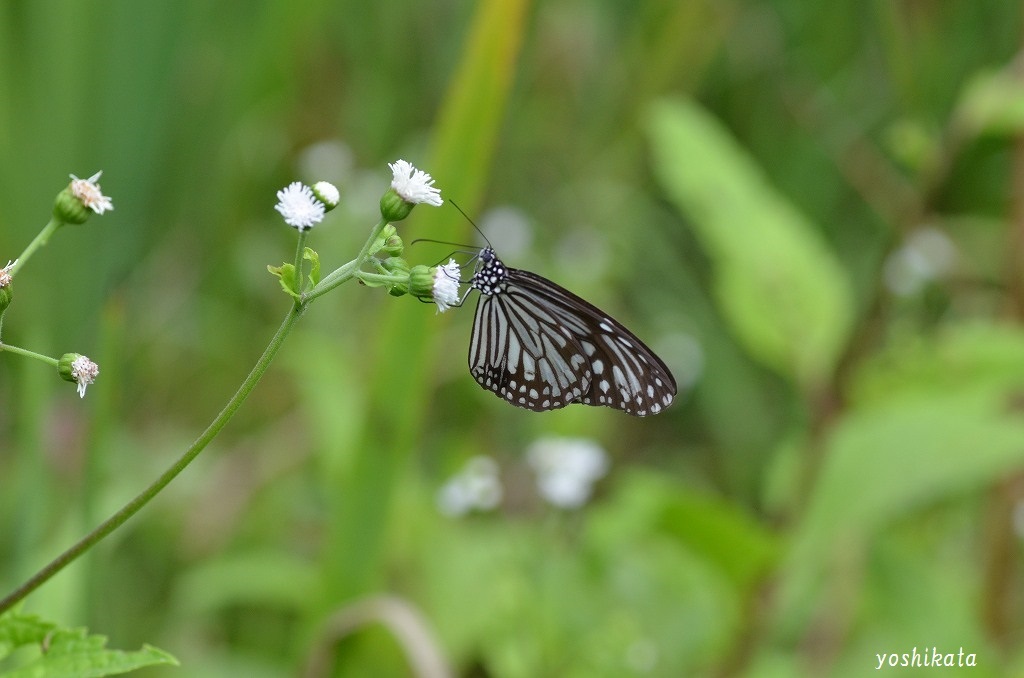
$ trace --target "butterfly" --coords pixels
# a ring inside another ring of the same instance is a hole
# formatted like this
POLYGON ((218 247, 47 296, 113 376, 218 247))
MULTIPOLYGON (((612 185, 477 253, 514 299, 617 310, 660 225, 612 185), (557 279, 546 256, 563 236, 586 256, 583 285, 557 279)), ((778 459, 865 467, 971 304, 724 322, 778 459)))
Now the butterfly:
POLYGON ((469 350, 469 369, 478 384, 515 406, 537 411, 555 410, 573 403, 611 407, 635 416, 655 415, 670 405, 677 392, 676 382, 664 362, 627 328, 590 303, 538 274, 505 266, 490 246, 479 251, 469 288, 480 292, 475 314, 469 350))

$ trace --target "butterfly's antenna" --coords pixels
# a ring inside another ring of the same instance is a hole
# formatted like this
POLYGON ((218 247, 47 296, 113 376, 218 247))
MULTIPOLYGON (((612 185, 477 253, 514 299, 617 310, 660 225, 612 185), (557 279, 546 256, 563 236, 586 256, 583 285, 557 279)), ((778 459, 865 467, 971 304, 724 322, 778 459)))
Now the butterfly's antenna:
POLYGON ((448 241, 426 238, 418 238, 413 240, 409 244, 411 245, 420 242, 427 242, 432 243, 449 245, 462 248, 471 249, 479 249, 469 245, 448 241))
POLYGON ((483 238, 487 243, 489 247, 493 247, 489 240, 482 230, 477 225, 466 213, 454 200, 449 199, 449 201, 483 238))

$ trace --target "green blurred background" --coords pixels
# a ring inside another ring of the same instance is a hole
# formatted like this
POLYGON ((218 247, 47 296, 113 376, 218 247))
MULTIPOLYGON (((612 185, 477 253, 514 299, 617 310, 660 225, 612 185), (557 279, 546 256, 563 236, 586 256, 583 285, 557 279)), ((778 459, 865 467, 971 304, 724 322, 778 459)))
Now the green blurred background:
MULTIPOLYGON (((311 234, 326 271, 352 258, 375 219, 391 161, 401 157, 432 173, 442 191, 476 218, 507 263, 551 277, 616 315, 664 356, 682 387, 675 405, 657 418, 635 419, 605 408, 576 407, 541 415, 511 408, 476 386, 465 367, 472 308, 436 316, 433 307, 352 284, 315 303, 249 401, 204 454, 141 514, 28 599, 25 610, 109 636, 113 648, 153 643, 177 656, 184 668, 143 670, 153 676, 295 676, 321 656, 317 676, 410 675, 402 642, 368 610, 415 610, 430 634, 425 640, 462 676, 860 676, 877 668, 878 655, 928 649, 978 654, 971 676, 1024 675, 1021 537, 1024 532, 1024 90, 1021 3, 944 0, 451 1, 438 3, 268 0, 264 2, 3 0, 0 17, 0 258, 14 258, 39 230, 69 172, 85 178, 99 169, 116 211, 62 231, 18 275, 15 302, 4 317, 4 341, 53 355, 76 350, 98 361, 102 373, 84 400, 39 362, 0 356, 0 591, 11 589, 145 486, 206 426, 256 360, 290 303, 265 268, 292 258, 295 234, 273 212, 274 192, 294 179, 337 183, 344 204, 311 234), (525 452, 536 440, 586 438, 606 449, 610 467, 582 508, 555 509, 540 497, 525 452), (496 460, 504 492, 500 507, 451 517, 438 509, 438 493, 472 456, 496 460)), ((400 227, 401 235, 479 242, 457 211, 419 207, 400 227)), ((406 251, 413 263, 435 263, 451 248, 419 243, 406 251)))

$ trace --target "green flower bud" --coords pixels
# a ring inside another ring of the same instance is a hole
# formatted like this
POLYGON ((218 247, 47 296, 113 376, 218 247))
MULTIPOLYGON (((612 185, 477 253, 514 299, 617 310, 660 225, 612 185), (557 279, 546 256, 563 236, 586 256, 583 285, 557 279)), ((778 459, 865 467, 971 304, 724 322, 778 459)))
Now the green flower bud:
POLYGON ((88 220, 91 212, 72 192, 69 186, 63 190, 58 194, 54 204, 53 213, 54 217, 61 222, 67 224, 81 224, 88 220))
POLYGON ((382 250, 384 253, 394 256, 400 256, 404 250, 404 244, 402 238, 397 235, 393 235, 385 240, 382 250))
POLYGON ((416 265, 410 269, 409 286, 409 293, 418 298, 430 300, 433 295, 434 277, 434 273, 432 269, 424 265, 416 265))
POLYGON ((3 287, 0 287, 0 316, 4 313, 11 303, 13 295, 12 286, 9 284, 3 287))
POLYGON ((385 240, 397 234, 397 228, 392 224, 388 223, 383 227, 379 236, 381 239, 385 240))
POLYGON ((407 217, 414 205, 402 199, 394 189, 389 189, 381 199, 380 204, 381 215, 385 220, 390 222, 399 221, 407 217))
MULTIPOLYGON (((389 257, 380 263, 387 272, 396 275, 404 275, 408 276, 410 269, 408 262, 400 257, 389 257)), ((389 285, 388 290, 389 294, 397 297, 402 296, 408 293, 409 289, 408 280, 403 282, 393 283, 389 285)))
POLYGON ((404 258, 398 257, 389 257, 381 262, 383 267, 388 273, 395 274, 409 274, 411 270, 409 264, 404 258))

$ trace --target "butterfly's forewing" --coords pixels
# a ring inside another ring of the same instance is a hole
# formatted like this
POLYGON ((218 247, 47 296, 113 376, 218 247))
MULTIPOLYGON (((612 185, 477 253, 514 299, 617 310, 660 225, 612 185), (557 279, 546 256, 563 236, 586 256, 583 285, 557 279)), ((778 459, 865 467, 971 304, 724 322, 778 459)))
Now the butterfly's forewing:
POLYGON ((470 349, 470 372, 481 386, 492 391, 514 405, 538 411, 556 409, 581 400, 590 387, 591 372, 586 359, 584 349, 569 330, 562 325, 550 308, 540 304, 517 288, 510 288, 491 296, 481 295, 476 311, 470 349))
POLYGON ((482 251, 472 285, 481 292, 474 321, 469 358, 471 374, 485 388, 515 405, 540 411, 559 408, 574 402, 612 407, 639 417, 659 412, 671 403, 676 393, 676 383, 664 362, 629 330, 596 307, 553 282, 530 272, 505 267, 489 248, 482 251))

